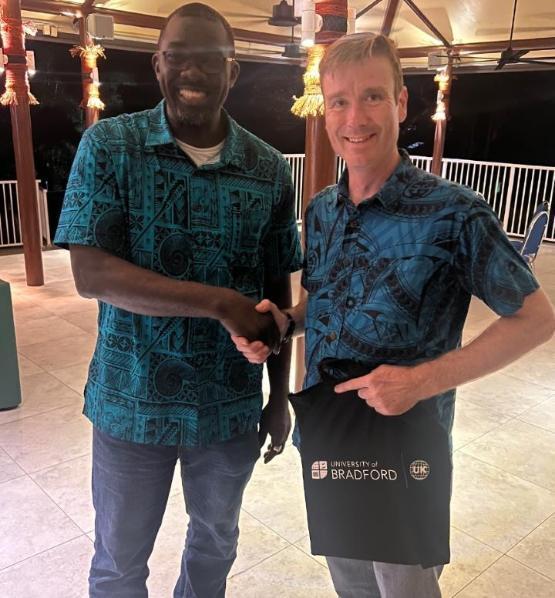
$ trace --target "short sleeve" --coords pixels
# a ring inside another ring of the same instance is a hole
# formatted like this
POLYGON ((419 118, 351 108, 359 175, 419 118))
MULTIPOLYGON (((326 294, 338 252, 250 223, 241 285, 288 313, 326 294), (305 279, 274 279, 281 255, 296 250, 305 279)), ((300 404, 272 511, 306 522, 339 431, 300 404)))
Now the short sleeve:
POLYGON ((271 224, 265 239, 264 249, 265 253, 265 271, 268 275, 279 277, 301 269, 302 263, 302 255, 295 209, 295 197, 290 168, 287 162, 283 160, 280 166, 271 218, 271 224))
POLYGON ((454 265, 461 284, 468 292, 484 301, 495 312, 501 316, 512 315, 521 308, 526 296, 538 289, 539 285, 528 265, 512 245, 502 228, 498 218, 485 201, 476 198, 468 211, 462 224, 454 265))
POLYGON ((125 257, 126 238, 126 213, 118 191, 115 172, 115 167, 101 123, 85 131, 80 143, 71 169, 54 243, 63 247, 73 244, 97 247, 121 257, 125 257))
POLYGON ((310 247, 309 242, 314 239, 311 233, 311 221, 315 197, 309 203, 305 211, 302 223, 303 227, 304 249, 303 255, 304 255, 302 264, 301 285, 304 289, 308 291, 308 281, 309 271, 308 256, 314 256, 314 253, 310 251, 310 247))

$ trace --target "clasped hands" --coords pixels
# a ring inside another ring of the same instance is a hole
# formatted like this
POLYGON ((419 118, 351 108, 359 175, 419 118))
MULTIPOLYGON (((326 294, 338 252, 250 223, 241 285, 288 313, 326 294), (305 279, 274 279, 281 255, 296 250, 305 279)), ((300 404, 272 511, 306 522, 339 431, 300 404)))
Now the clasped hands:
MULTIPOLYGON (((426 364, 414 366, 381 365, 368 374, 337 384, 334 390, 338 393, 356 391, 359 397, 380 414, 390 416, 400 415, 411 409, 420 400, 430 397, 434 392, 428 388, 430 380, 427 374, 426 364)), ((264 339, 250 336, 232 333, 231 337, 237 348, 250 363, 259 364, 264 362, 275 348, 264 339)), ((275 304, 266 299, 255 305, 256 312, 266 316, 271 315, 279 332, 279 340, 284 337, 288 324, 288 318, 275 304)))
MULTIPOLYGON (((245 297, 234 291, 226 291, 220 315, 220 322, 228 331, 237 347, 245 347, 254 346, 256 351, 264 351, 264 358, 258 360, 248 359, 252 363, 263 363, 272 351, 278 351, 287 328, 287 317, 280 312, 276 305, 267 300, 258 304, 253 300, 245 297)), ((283 452, 291 427, 291 420, 288 407, 287 394, 287 385, 278 384, 279 392, 271 395, 269 400, 262 412, 259 429, 259 440, 261 448, 269 435, 270 441, 263 456, 264 463, 268 463, 275 457, 283 452)))

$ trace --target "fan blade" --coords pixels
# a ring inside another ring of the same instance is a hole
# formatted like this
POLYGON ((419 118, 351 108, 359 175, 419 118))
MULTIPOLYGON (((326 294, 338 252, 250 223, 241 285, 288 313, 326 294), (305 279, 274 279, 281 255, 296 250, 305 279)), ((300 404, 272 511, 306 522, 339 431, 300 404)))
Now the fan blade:
POLYGON ((555 62, 551 62, 547 60, 555 60, 555 56, 553 57, 544 57, 541 59, 528 59, 524 58, 518 60, 518 63, 533 64, 535 64, 547 66, 555 66, 555 62))
MULTIPOLYGON (((545 31, 549 31, 553 30, 553 25, 546 24, 548 25, 541 26, 515 27, 515 32, 528 33, 532 33, 545 31)), ((505 28, 480 28, 476 30, 476 36, 494 36, 503 35, 507 32, 505 28)))
POLYGON ((268 20, 269 17, 266 15, 260 15, 244 13, 226 13, 226 19, 254 20, 261 21, 268 20))

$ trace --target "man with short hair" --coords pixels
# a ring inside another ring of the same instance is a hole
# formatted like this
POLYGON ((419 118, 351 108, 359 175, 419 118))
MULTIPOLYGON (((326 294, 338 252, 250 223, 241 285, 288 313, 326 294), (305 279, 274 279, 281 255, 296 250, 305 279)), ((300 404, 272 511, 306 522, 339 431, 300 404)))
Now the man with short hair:
MULTIPOLYGON (((475 192, 415 168, 406 153, 397 149, 399 125, 406 117, 408 95, 403 83, 401 67, 393 42, 381 35, 357 34, 341 38, 329 47, 319 67, 324 98, 326 129, 333 149, 347 164, 339 182, 315 195, 305 213, 306 251, 302 282, 306 295, 296 307, 282 311, 266 299, 256 307, 261 313, 271 311, 283 336, 305 332, 306 388, 321 382, 317 364, 328 358, 349 359, 369 366, 370 374, 336 385, 336 393, 355 391, 372 408, 384 415, 393 416, 405 413, 420 401, 427 401, 449 433, 453 424, 455 387, 502 368, 552 336, 555 326, 553 307, 521 256, 514 250, 489 206, 475 192), (471 296, 476 295, 501 317, 473 340, 461 348, 462 332, 471 296)), ((342 598, 437 598, 441 594, 438 581, 442 568, 327 557, 336 593, 342 598)), ((271 350, 263 342, 234 337, 235 343, 251 363, 261 363, 271 350)))
POLYGON ((282 155, 238 125, 221 107, 240 72, 234 57, 233 31, 223 17, 205 4, 184 5, 167 18, 152 62, 164 99, 155 109, 101 121, 84 133, 70 176, 55 242, 68 245, 78 293, 100 302, 98 339, 85 390, 85 414, 93 424, 93 500, 96 512, 95 552, 89 574, 91 598, 146 598, 147 563, 164 513, 177 459, 180 463, 189 526, 174 598, 223 598, 227 577, 236 555, 241 499, 267 433, 271 439, 265 462, 281 452, 291 427, 287 405, 289 354, 287 350, 268 363, 271 391, 268 405, 262 410, 262 367, 248 364, 230 340, 229 332, 275 345, 278 333, 272 316, 256 312, 254 306, 266 293, 282 308, 290 304, 290 272, 300 269, 301 263, 290 168, 282 155))

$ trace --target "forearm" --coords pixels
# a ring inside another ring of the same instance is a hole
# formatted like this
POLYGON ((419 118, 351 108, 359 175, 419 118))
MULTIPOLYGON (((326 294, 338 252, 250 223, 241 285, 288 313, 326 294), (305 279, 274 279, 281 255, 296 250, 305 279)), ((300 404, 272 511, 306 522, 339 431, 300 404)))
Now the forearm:
POLYGON ((294 337, 300 336, 304 335, 305 329, 306 308, 307 306, 308 295, 305 289, 301 287, 301 292, 300 296, 299 301, 296 305, 284 311, 288 312, 295 321, 295 326, 294 337))
POLYGON ((193 282, 176 280, 140 267, 99 249, 71 246, 72 267, 78 292, 84 297, 97 299, 128 311, 142 315, 166 317, 199 317, 218 318, 226 300, 226 294, 234 291, 193 282))
POLYGON ((286 403, 289 390, 290 362, 291 362, 292 343, 287 343, 281 347, 279 354, 272 354, 268 357, 267 364, 267 368, 270 385, 270 401, 280 402, 282 401, 286 403))
POLYGON ((478 337, 460 349, 452 351, 434 360, 415 366, 417 377, 422 383, 423 392, 427 397, 432 396, 492 373, 508 365, 523 355, 551 338, 555 327, 555 320, 551 304, 541 289, 526 297, 524 307, 513 316, 500 318, 487 327, 478 337))
MULTIPOLYGON (((267 364, 267 368, 270 385, 270 401, 277 402, 287 402, 287 397, 289 390, 289 383, 291 352, 291 343, 287 343, 282 345, 278 354, 272 354, 268 357, 267 364)), ((291 309, 292 300, 291 283, 290 276, 288 275, 271 280, 267 283, 264 290, 265 296, 277 306, 280 310, 291 309)))

